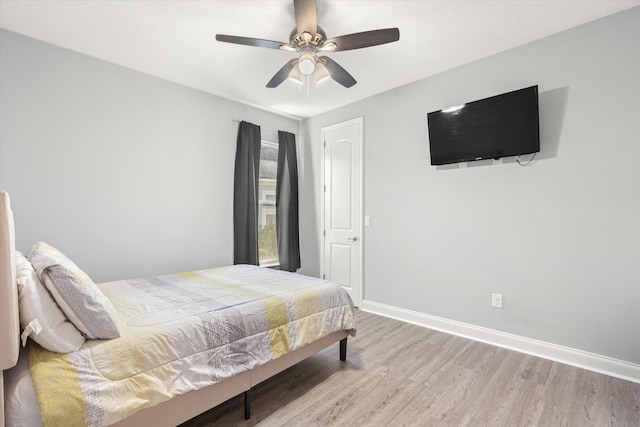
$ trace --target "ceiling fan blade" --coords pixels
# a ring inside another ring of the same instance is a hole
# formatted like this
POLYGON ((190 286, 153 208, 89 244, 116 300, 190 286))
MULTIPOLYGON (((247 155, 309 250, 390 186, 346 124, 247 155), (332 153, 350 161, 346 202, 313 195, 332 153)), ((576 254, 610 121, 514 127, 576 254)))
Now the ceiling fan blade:
POLYGON ((326 50, 341 51, 350 50, 374 46, 394 42, 399 40, 399 28, 388 28, 384 29, 374 30, 350 34, 329 39, 322 45, 328 47, 325 49, 320 48, 319 50, 326 50), (331 49, 331 44, 335 44, 335 49, 331 49))
POLYGON ((319 57, 319 58, 327 69, 332 79, 344 86, 344 87, 349 88, 356 84, 356 80, 342 67, 332 59, 326 56, 319 57))
POLYGON ((294 0, 294 6, 296 25, 298 34, 305 32, 315 35, 317 30, 317 8, 315 0, 294 0))
POLYGON ((254 38, 235 36, 216 34, 216 41, 238 44, 259 47, 276 49, 280 49, 284 46, 289 47, 288 43, 274 41, 254 38))
POLYGON ((298 58, 294 58, 285 64, 272 78, 266 85, 267 88, 274 88, 278 86, 288 78, 292 69, 297 65, 298 58))

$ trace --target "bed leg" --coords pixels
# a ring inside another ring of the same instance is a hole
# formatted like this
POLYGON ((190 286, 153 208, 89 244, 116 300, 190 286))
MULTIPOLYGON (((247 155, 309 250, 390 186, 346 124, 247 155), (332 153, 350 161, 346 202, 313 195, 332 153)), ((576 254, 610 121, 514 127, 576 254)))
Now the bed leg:
POLYGON ((244 416, 245 420, 249 420, 250 418, 250 390, 248 390, 244 392, 244 416))
POLYGON ((340 360, 344 362, 345 360, 346 362, 347 348, 347 338, 345 338, 340 341, 340 360))

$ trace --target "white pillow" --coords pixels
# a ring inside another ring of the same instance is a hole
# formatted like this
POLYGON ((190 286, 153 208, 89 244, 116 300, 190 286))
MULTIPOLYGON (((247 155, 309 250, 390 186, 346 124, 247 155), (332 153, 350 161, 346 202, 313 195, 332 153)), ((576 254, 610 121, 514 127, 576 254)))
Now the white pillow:
POLYGON ((23 340, 28 336, 44 348, 51 351, 61 353, 69 353, 75 351, 83 345, 85 339, 73 325, 67 321, 64 315, 40 280, 32 265, 20 252, 16 252, 16 262, 20 324, 24 332, 23 340))
POLYGON ((99 289, 86 273, 78 268, 75 264, 60 251, 43 242, 38 242, 32 247, 27 256, 40 276, 42 281, 66 316, 88 339, 111 339, 119 337, 120 333, 117 325, 118 319, 117 313, 111 302, 99 289))

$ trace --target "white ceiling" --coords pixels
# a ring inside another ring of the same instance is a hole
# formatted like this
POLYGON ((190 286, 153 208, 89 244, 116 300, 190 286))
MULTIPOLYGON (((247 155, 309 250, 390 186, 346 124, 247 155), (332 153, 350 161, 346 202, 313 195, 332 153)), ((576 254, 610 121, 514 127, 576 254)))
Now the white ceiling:
POLYGON ((358 50, 328 54, 354 76, 358 83, 349 90, 330 80, 322 84, 299 87, 288 80, 274 90, 264 87, 270 79, 295 53, 223 43, 215 41, 215 34, 238 35, 286 42, 294 24, 292 0, 249 1, 245 0, 223 1, 128 1, 34 1, 0 0, 0 27, 203 91, 297 118, 309 117, 487 56, 567 29, 640 4, 640 0, 610 0, 414 1, 360 1, 318 0, 318 21, 329 37, 382 28, 399 27, 401 39, 395 43, 358 50))

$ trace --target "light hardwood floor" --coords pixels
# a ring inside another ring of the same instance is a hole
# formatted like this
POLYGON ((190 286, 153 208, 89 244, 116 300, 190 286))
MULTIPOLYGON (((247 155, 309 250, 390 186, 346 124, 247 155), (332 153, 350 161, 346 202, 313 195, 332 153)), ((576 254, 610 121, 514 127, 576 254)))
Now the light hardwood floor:
POLYGON ((347 363, 339 362, 337 345, 330 347, 254 388, 252 392, 252 418, 248 421, 243 420, 243 398, 239 396, 186 423, 183 427, 225 426, 493 426, 640 426, 640 384, 634 383, 390 319, 364 312, 357 311, 357 337, 349 338, 347 363))

